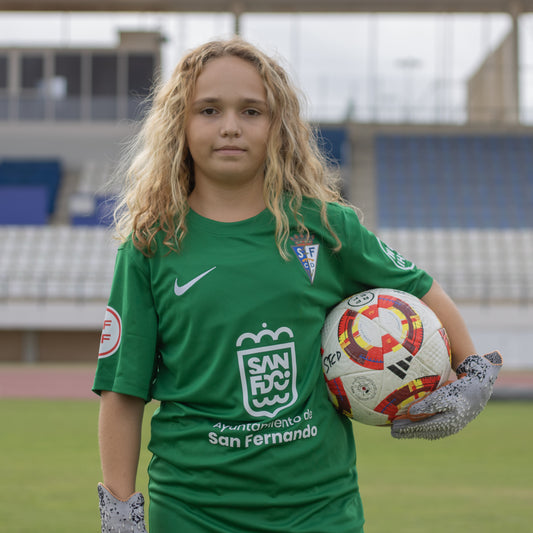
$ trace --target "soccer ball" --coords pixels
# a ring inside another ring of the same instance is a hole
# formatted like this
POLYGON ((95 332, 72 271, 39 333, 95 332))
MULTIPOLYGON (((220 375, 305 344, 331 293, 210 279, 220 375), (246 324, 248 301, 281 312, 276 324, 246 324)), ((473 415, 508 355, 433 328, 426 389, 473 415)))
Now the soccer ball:
POLYGON ((353 419, 365 424, 377 426, 390 424, 395 417, 405 412, 409 404, 433 391, 447 381, 451 370, 451 353, 447 334, 438 318, 429 307, 413 295, 393 289, 378 288, 353 295, 339 304, 328 314, 322 332, 322 366, 328 387, 330 398, 338 411, 353 419))

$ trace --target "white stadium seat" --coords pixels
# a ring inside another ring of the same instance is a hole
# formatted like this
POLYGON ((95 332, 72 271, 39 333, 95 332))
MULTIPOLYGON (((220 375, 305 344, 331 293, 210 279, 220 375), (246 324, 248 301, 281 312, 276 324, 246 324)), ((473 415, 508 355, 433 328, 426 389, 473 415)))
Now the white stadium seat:
POLYGON ((409 259, 428 271, 446 288, 453 298, 459 301, 533 301, 533 230, 496 230, 474 229, 457 230, 431 229, 418 230, 402 228, 398 230, 388 228, 378 233, 382 239, 409 259))
POLYGON ((0 298, 6 300, 75 300, 79 301, 107 299, 113 271, 117 243, 112 240, 108 229, 100 227, 43 226, 36 227, 14 226, 0 226, 0 248, 2 252, 0 259, 0 298))

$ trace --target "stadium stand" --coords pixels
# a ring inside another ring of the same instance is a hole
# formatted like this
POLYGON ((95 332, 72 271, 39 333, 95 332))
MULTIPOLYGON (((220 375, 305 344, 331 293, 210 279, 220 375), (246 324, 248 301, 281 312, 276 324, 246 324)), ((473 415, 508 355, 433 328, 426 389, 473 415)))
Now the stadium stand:
POLYGON ((501 230, 461 229, 450 230, 428 229, 383 229, 378 232, 383 240, 432 274, 446 289, 454 299, 460 302, 471 302, 492 303, 505 301, 510 302, 525 303, 533 300, 533 230, 501 230))
POLYGON ((47 203, 48 195, 48 189, 43 186, 30 186, 2 185, 0 188, 0 224, 30 224, 41 225, 46 224, 48 217, 47 203))
POLYGON ((54 210, 62 173, 60 160, 14 160, 6 159, 0 162, 0 224, 45 224, 54 210))
POLYGON ((489 228, 502 229, 533 228, 533 137, 523 136, 469 136, 458 135, 435 136, 388 136, 380 135, 376 140, 377 175, 379 195, 379 227, 489 228))
POLYGON ((460 301, 533 301, 533 176, 532 171, 533 137, 506 135, 467 136, 460 135, 378 135, 375 144, 378 222, 380 236, 391 245, 429 271, 442 283, 454 298, 460 301))
POLYGON ((43 226, 0 226, 0 241, 3 252, 0 257, 0 301, 35 301, 66 300, 76 302, 83 302, 95 300, 105 301, 108 296, 114 261, 116 245, 111 238, 108 229, 103 227, 43 226))
POLYGON ((112 166, 108 163, 102 163, 91 160, 84 163, 79 177, 79 181, 77 189, 71 196, 69 202, 70 223, 75 226, 94 225, 98 225, 109 226, 113 221, 112 215, 115 205, 114 196, 117 191, 116 185, 112 184, 112 166))
MULTIPOLYGON (((105 64, 111 56, 120 69, 101 69, 99 49, 31 51, 49 66, 34 78, 39 81, 43 75, 62 78, 66 85, 66 94, 58 93, 43 110, 20 105, 24 88, 16 75, 25 59, 26 50, 4 50, 5 60, 18 67, 4 70, 11 77, 8 86, 19 89, 3 96, 12 100, 4 114, 0 103, 0 128, 4 132, 0 166, 0 317, 1 360, 57 360, 61 348, 65 359, 93 359, 96 345, 83 348, 80 335, 88 332, 96 341, 111 282, 116 247, 108 228, 115 190, 110 184, 111 169, 121 145, 135 129, 137 94, 149 85, 159 61, 159 34, 123 33, 117 49, 106 50, 105 64), (117 75, 112 84, 113 108, 100 114, 108 100, 101 98, 100 84, 89 84, 90 76, 81 76, 82 58, 104 84, 112 71, 117 75), (77 336, 68 344, 64 335, 72 330, 77 336), (54 339, 54 348, 44 344, 54 339)), ((533 303, 533 136, 524 128, 505 124, 450 126, 443 130, 440 124, 423 125, 423 133, 407 124, 365 124, 349 122, 318 125, 319 145, 340 168, 348 198, 365 212, 365 223, 387 243, 435 276, 458 303, 488 312, 504 303, 513 309, 503 313, 513 326, 533 303)), ((485 337, 490 326, 483 320, 479 327, 485 337)))
POLYGON ((318 146, 323 151, 330 162, 342 168, 350 164, 350 151, 348 133, 346 128, 338 125, 321 125, 315 129, 318 140, 318 146))
MULTIPOLYGON (((456 300, 461 302, 531 302, 533 298, 533 182, 530 176, 533 138, 526 136, 467 136, 459 135, 378 135, 375 144, 375 158, 378 222, 376 231, 383 240, 435 276, 456 300)), ((70 198, 70 224, 66 226, 0 225, 0 242, 4 252, 0 261, 0 300, 63 300, 84 301, 105 300, 108 293, 116 244, 110 240, 108 228, 115 189, 109 186, 111 165, 90 160, 84 164, 75 189, 70 198)), ((332 157, 344 165, 347 157, 343 153, 346 137, 324 127, 322 137, 332 157)), ((29 188, 18 207, 28 204, 32 213, 36 211, 29 188)), ((20 168, 31 166, 19 161, 20 168)))

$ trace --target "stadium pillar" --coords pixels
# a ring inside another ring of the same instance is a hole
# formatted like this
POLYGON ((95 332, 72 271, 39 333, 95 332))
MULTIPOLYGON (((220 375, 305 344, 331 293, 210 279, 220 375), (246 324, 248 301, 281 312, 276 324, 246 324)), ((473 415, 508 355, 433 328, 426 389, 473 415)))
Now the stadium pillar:
POLYGON ((240 22, 241 16, 244 12, 244 8, 241 2, 236 1, 232 5, 231 10, 233 14, 234 18, 234 34, 238 36, 241 32, 240 22))
POLYGON ((508 12, 511 18, 511 27, 498 46, 489 53, 468 81, 468 118, 470 122, 481 123, 493 123, 520 124, 520 71, 519 46, 520 40, 519 27, 520 5, 511 2, 508 12))
POLYGON ((510 15, 512 20, 511 39, 511 59, 512 63, 511 68, 512 77, 511 81, 512 101, 512 107, 509 112, 508 120, 505 122, 516 123, 520 123, 520 65, 519 54, 520 47, 519 43, 520 39, 519 28, 519 19, 521 12, 521 5, 517 2, 512 2, 510 6, 510 15))
POLYGON ((22 347, 22 355, 24 363, 35 363, 39 360, 38 333, 32 330, 27 330, 23 332, 22 347))

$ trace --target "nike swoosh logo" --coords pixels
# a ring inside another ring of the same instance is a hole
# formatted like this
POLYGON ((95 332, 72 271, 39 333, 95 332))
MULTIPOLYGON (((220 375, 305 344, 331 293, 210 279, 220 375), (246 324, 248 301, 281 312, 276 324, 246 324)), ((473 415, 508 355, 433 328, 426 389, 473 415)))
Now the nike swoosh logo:
POLYGON ((180 296, 187 292, 192 286, 209 273, 217 267, 215 266, 201 274, 184 285, 182 286, 178 285, 178 279, 176 278, 174 286, 174 291, 176 296, 180 296))

